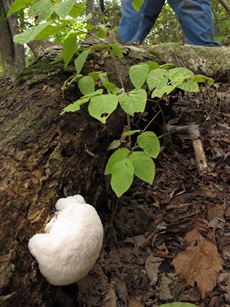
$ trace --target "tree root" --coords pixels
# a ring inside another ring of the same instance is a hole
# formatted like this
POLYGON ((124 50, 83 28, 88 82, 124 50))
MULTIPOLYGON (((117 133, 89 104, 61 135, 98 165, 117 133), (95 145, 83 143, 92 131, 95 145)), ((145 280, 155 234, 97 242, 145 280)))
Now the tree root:
POLYGON ((200 132, 199 131, 199 127, 197 124, 193 124, 186 126, 175 126, 168 124, 165 126, 167 132, 178 134, 188 134, 192 141, 196 163, 197 163, 198 170, 201 172, 207 169, 207 163, 206 158, 201 140, 200 132))

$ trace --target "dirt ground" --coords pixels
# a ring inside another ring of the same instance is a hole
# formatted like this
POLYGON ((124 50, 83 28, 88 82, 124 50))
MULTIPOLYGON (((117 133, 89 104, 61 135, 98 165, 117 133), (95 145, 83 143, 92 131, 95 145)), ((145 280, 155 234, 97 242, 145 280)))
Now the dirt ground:
MULTIPOLYGON (((155 307, 167 302, 189 302, 202 307, 215 307, 230 306, 230 188, 229 184, 230 172, 230 89, 228 84, 216 84, 210 89, 204 88, 197 94, 183 95, 173 103, 174 117, 169 122, 176 125, 185 125, 193 123, 198 123, 208 166, 205 171, 199 172, 195 161, 192 143, 187 135, 165 135, 161 138, 162 150, 156 162, 156 178, 152 187, 137 179, 130 190, 119 200, 111 200, 107 208, 102 208, 98 211, 103 221, 105 232, 104 246, 99 259, 91 272, 82 280, 78 284, 77 306, 100 306, 107 307, 124 306, 135 307, 148 306, 155 307), (215 287, 202 298, 196 284, 189 286, 175 274, 175 269, 172 262, 176 255, 186 248, 184 238, 195 218, 205 225, 208 235, 218 249, 220 257, 224 260, 223 269, 217 275, 215 287)), ((67 293, 71 289, 63 289, 67 293)), ((151 111, 146 116, 152 116, 151 111)))

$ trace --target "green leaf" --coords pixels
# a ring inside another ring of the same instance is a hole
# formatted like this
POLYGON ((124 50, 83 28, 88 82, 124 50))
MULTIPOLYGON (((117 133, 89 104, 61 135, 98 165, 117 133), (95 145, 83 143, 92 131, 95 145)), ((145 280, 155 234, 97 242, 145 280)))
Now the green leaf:
POLYGON ((83 97, 86 97, 91 98, 102 94, 103 93, 103 89, 99 89, 95 91, 88 94, 83 97))
POLYGON ((40 32, 41 32, 48 27, 51 23, 52 22, 45 22, 47 23, 43 23, 24 32, 16 35, 14 37, 14 42, 17 43, 23 44, 28 43, 36 38, 40 32))
POLYGON ((116 95, 110 94, 105 94, 103 95, 102 95, 91 98, 88 108, 89 114, 104 124, 105 124, 107 119, 116 108, 118 104, 118 99, 116 95))
MULTIPOLYGON (((95 30, 96 30, 97 27, 93 25, 88 23, 88 24, 85 25, 85 28, 90 31, 95 30)), ((86 19, 86 21, 88 21, 93 18, 93 17, 92 13, 88 13, 90 14, 87 14, 86 19)))
POLYGON ((170 70, 169 71, 169 79, 170 79, 172 84, 176 83, 177 84, 182 82, 186 80, 192 79, 193 81, 195 78, 194 73, 190 70, 186 68, 182 67, 176 67, 178 68, 174 68, 170 70))
POLYGON ((85 10, 85 1, 79 2, 77 4, 75 0, 75 4, 74 6, 69 13, 69 16, 73 17, 71 18, 76 18, 83 15, 83 14, 85 10))
POLYGON ((160 307, 197 307, 199 306, 190 303, 182 302, 175 302, 171 303, 167 303, 159 306, 160 307))
POLYGON ((207 77, 203 75, 195 75, 195 78, 196 82, 201 83, 205 83, 209 86, 212 86, 214 83, 214 79, 207 77))
POLYGON ((160 151, 160 143, 158 138, 155 133, 150 131, 147 131, 141 134, 137 137, 137 141, 138 145, 142 148, 146 155, 150 157, 155 158, 157 157, 160 151))
POLYGON ((32 5, 32 6, 30 10, 31 15, 35 17, 36 17, 36 22, 37 24, 43 20, 47 19, 48 18, 52 15, 54 11, 54 7, 52 1, 50 0, 42 0, 44 1, 36 2, 32 5))
POLYGON ((76 0, 66 0, 66 1, 57 3, 54 5, 54 9, 57 15, 61 17, 61 18, 65 18, 70 12, 73 8, 76 3, 76 0))
POLYGON ((130 160, 134 166, 134 174, 140 179, 150 184, 152 184, 155 176, 155 164, 152 159, 143 152, 137 151, 138 152, 133 152, 130 157, 130 160))
POLYGON ((94 79, 90 76, 85 76, 80 79, 79 78, 78 85, 78 86, 80 90, 83 95, 87 95, 95 91, 95 86, 94 79))
POLYGON ((62 58, 65 64, 65 68, 67 67, 74 54, 76 53, 78 48, 77 45, 76 33, 72 33, 64 40, 63 45, 62 54, 62 58))
POLYGON ((118 45, 114 44, 111 44, 112 50, 115 55, 115 57, 116 55, 118 59, 122 59, 124 57, 123 54, 122 50, 121 49, 118 45))
POLYGON ((151 61, 146 63, 149 65, 149 69, 150 71, 154 69, 160 68, 160 65, 156 62, 151 61))
POLYGON ((90 98, 88 97, 83 97, 73 103, 71 104, 70 104, 62 110, 61 115, 62 115, 67 112, 75 112, 79 110, 80 109, 80 105, 81 105, 89 101, 90 98))
POLYGON ((39 33, 37 35, 35 38, 35 39, 39 40, 47 38, 50 36, 60 33, 61 30, 65 29, 65 25, 63 24, 61 24, 56 26, 50 25, 49 25, 39 33))
POLYGON ((108 28, 104 25, 99 25, 98 28, 97 33, 97 37, 101 38, 105 38, 107 33, 108 28))
POLYGON ((196 81, 192 80, 190 80, 188 81, 183 83, 179 86, 178 87, 183 90, 189 92, 195 92, 199 91, 199 87, 196 81))
POLYGON ((64 81, 62 89, 64 95, 64 92, 67 86, 68 89, 69 88, 73 82, 74 82, 81 77, 83 76, 80 74, 76 74, 69 77, 69 78, 64 81))
POLYGON ((74 62, 77 73, 80 73, 82 69, 89 54, 91 50, 91 48, 90 48, 88 49, 87 49, 80 54, 75 60, 74 62))
POLYGON ((103 85, 106 89, 107 91, 107 93, 117 94, 119 91, 119 90, 115 84, 111 82, 104 82, 103 85))
POLYGON ((142 64, 138 65, 134 65, 130 67, 129 72, 129 76, 131 81, 135 88, 140 89, 143 85, 145 82, 148 75, 149 69, 149 65, 147 64, 142 64))
POLYGON ((108 82, 109 81, 108 78, 107 72, 100 72, 99 74, 99 78, 102 83, 104 84, 104 82, 108 82))
POLYGON ((155 69, 150 71, 147 78, 147 84, 150 90, 152 90, 157 87, 161 87, 167 85, 168 81, 168 70, 160 68, 159 69, 155 69))
POLYGON ((138 133, 142 131, 140 130, 128 130, 130 131, 126 131, 122 133, 122 136, 130 136, 136 133, 138 133))
POLYGON ((107 148, 107 150, 113 150, 119 148, 121 145, 121 140, 115 140, 111 142, 107 148))
POLYGON ((162 65, 160 65, 160 68, 169 69, 176 66, 175 65, 175 64, 166 63, 162 65))
POLYGON ((144 0, 132 0, 132 5, 136 11, 139 11, 141 8, 144 2, 144 0))
POLYGON ((84 96, 83 96, 79 99, 73 103, 69 105, 62 110, 61 115, 65 113, 66 112, 74 112, 79 110, 81 105, 82 105, 87 102, 93 97, 98 96, 96 95, 101 95, 103 91, 104 90, 100 89, 96 91, 95 91, 84 96))
POLYGON ((116 193, 117 197, 121 197, 130 187, 133 181, 134 175, 134 167, 130 160, 128 159, 124 159, 114 164, 112 171, 111 184, 112 190, 116 193))
POLYGON ((26 8, 31 4, 33 4, 35 0, 14 0, 8 11, 7 16, 7 17, 14 13, 15 13, 22 9, 26 8))
POLYGON ((95 82, 99 80, 99 77, 102 72, 100 71, 95 71, 88 73, 88 76, 94 77, 93 78, 95 82))
POLYGON ((151 95, 151 98, 158 97, 158 98, 162 98, 165 94, 169 94, 170 93, 174 90, 176 86, 168 85, 163 85, 165 86, 157 87, 153 90, 153 91, 151 95))
POLYGON ((121 148, 117 150, 116 150, 110 157, 107 163, 105 171, 105 175, 111 174, 112 172, 113 166, 118 162, 127 158, 130 153, 130 150, 126 148, 121 148))
POLYGON ((130 115, 133 116, 135 112, 144 112, 146 104, 147 98, 147 94, 145 90, 141 89, 136 89, 138 90, 134 90, 128 93, 123 93, 118 96, 119 102, 123 110, 130 115))

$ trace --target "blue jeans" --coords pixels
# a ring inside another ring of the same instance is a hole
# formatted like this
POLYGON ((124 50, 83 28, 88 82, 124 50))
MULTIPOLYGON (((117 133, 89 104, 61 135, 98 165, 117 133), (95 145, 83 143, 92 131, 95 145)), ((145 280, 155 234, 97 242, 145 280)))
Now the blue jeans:
MULTIPOLYGON (((219 44, 214 41, 214 30, 210 0, 168 0, 168 2, 178 17, 182 30, 184 36, 189 44, 204 46, 219 46, 219 44)), ((118 33, 122 42, 124 43, 129 42, 142 42, 149 33, 154 25, 156 20, 158 17, 165 2, 165 0, 145 0, 139 12, 134 9, 132 5, 132 0, 122 0, 121 7, 122 18, 120 22, 118 33)))

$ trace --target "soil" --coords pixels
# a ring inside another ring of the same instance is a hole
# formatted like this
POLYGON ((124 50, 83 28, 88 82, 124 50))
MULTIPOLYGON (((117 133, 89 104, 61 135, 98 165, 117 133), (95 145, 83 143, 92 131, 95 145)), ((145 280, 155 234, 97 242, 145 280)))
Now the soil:
MULTIPOLYGON (((108 208, 99 208, 99 213, 103 222, 105 230, 104 246, 99 259, 91 272, 82 280, 78 284, 77 306, 101 306, 105 307, 126 306, 134 307, 147 306, 155 307, 167 302, 188 302, 201 306, 213 307, 230 306, 230 188, 229 184, 230 172, 230 115, 229 111, 230 91, 228 84, 216 84, 210 89, 204 88, 197 94, 180 95, 175 98, 171 97, 171 102, 167 103, 163 102, 164 106, 172 105, 172 110, 175 117, 168 122, 178 125, 198 124, 207 161, 208 169, 200 172, 197 167, 191 140, 187 135, 165 135, 161 137, 162 151, 156 162, 156 178, 152 186, 136 180, 129 191, 119 199, 114 198, 108 202, 108 208), (216 286, 202 299, 196 285, 189 286, 175 275, 175 270, 172 262, 176 255, 185 249, 184 237, 190 228, 193 220, 198 218, 207 224, 214 243, 218 248, 219 253, 224 262, 222 271, 218 274, 216 286)), ((153 116, 150 109, 149 114, 144 114, 142 119, 135 119, 133 124, 139 125, 146 116, 153 116)))

